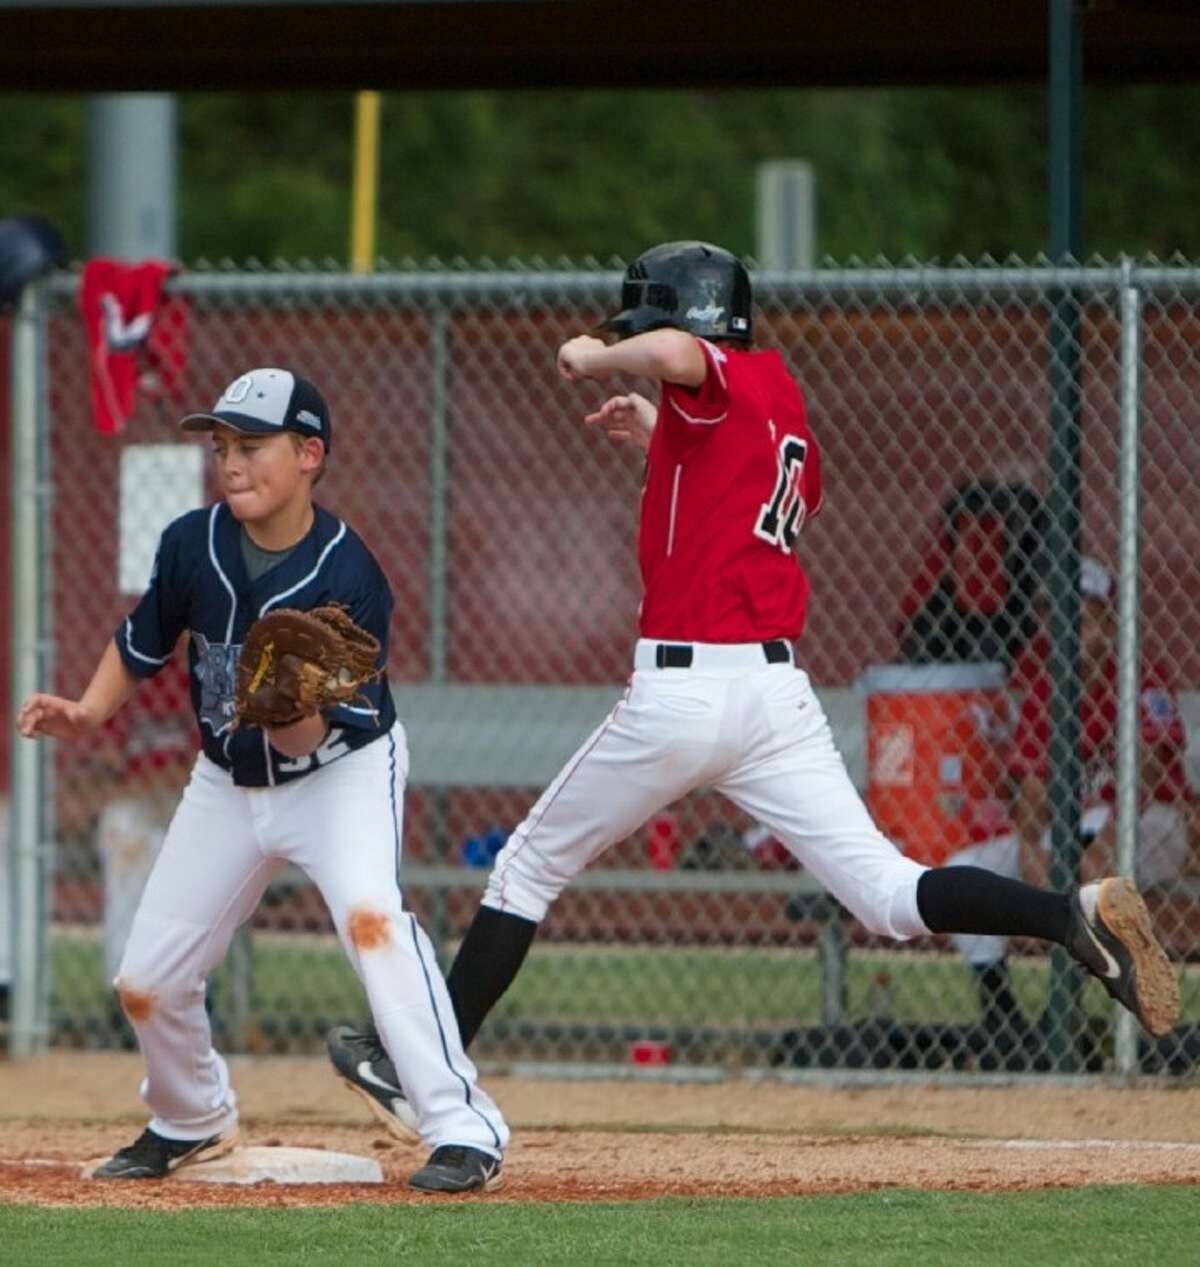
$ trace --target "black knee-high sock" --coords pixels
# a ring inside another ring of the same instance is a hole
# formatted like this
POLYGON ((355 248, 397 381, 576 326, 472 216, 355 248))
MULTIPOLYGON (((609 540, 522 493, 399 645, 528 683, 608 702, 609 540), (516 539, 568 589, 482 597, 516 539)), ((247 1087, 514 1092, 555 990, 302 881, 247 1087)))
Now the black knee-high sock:
POLYGON ((1035 937, 1063 944, 1066 938, 1070 908, 1068 894, 1036 888, 973 866, 949 866, 927 870, 920 878, 917 889, 917 906, 922 919, 932 932, 1035 937))
POLYGON ((469 1046, 486 1016, 514 979, 526 955, 538 927, 537 923, 516 915, 481 906, 466 934, 447 977, 447 985, 458 1023, 463 1047, 469 1046))

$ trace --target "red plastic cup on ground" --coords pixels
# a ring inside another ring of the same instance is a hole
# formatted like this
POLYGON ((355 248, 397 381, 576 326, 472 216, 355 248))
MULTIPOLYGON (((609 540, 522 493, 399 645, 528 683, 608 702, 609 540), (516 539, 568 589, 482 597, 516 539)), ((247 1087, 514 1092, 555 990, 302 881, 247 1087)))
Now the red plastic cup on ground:
POLYGON ((630 1044, 630 1058, 633 1064, 648 1066, 659 1066, 671 1064, 672 1054, 671 1045, 667 1041, 649 1040, 642 1040, 630 1044))
POLYGON ((650 820, 648 824, 647 856, 653 869, 667 870, 674 869, 681 847, 677 822, 673 816, 668 814, 661 814, 650 820))

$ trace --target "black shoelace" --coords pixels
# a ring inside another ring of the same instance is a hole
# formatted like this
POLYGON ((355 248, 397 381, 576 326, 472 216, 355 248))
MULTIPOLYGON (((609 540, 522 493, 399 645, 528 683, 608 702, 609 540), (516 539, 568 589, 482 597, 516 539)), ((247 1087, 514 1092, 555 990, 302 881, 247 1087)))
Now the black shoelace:
POLYGON ((386 1052, 383 1046, 378 1032, 372 1028, 358 1037, 356 1045, 360 1047, 365 1057, 372 1064, 386 1056, 386 1052))
POLYGON ((156 1135, 150 1128, 146 1128, 140 1136, 131 1144, 119 1150, 115 1156, 141 1162, 156 1162, 168 1149, 167 1142, 161 1137, 156 1135))

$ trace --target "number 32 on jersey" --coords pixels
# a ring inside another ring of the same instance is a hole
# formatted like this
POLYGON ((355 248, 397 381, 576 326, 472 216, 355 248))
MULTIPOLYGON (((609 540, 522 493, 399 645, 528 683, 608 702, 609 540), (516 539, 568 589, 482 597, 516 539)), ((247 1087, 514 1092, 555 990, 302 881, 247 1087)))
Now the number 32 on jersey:
POLYGON ((777 453, 778 476, 771 499, 762 506, 754 529, 755 535, 786 553, 791 551, 807 513, 803 487, 803 475, 808 446, 805 441, 793 436, 785 436, 779 445, 777 453))

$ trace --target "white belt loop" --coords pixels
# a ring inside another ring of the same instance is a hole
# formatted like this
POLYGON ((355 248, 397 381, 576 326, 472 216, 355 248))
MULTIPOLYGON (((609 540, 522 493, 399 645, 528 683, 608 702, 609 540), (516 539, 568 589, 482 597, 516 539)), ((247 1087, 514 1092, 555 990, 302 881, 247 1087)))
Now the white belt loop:
MULTIPOLYGON (((692 653, 690 669, 702 672, 729 672, 770 668, 762 642, 720 644, 649 639, 639 639, 635 646, 634 665, 635 670, 657 669, 658 665, 658 650, 659 646, 691 648, 692 653)), ((788 664, 794 665, 794 653, 790 642, 782 639, 772 639, 784 642, 788 649, 788 664)), ((663 672, 682 671, 668 668, 663 672)))

